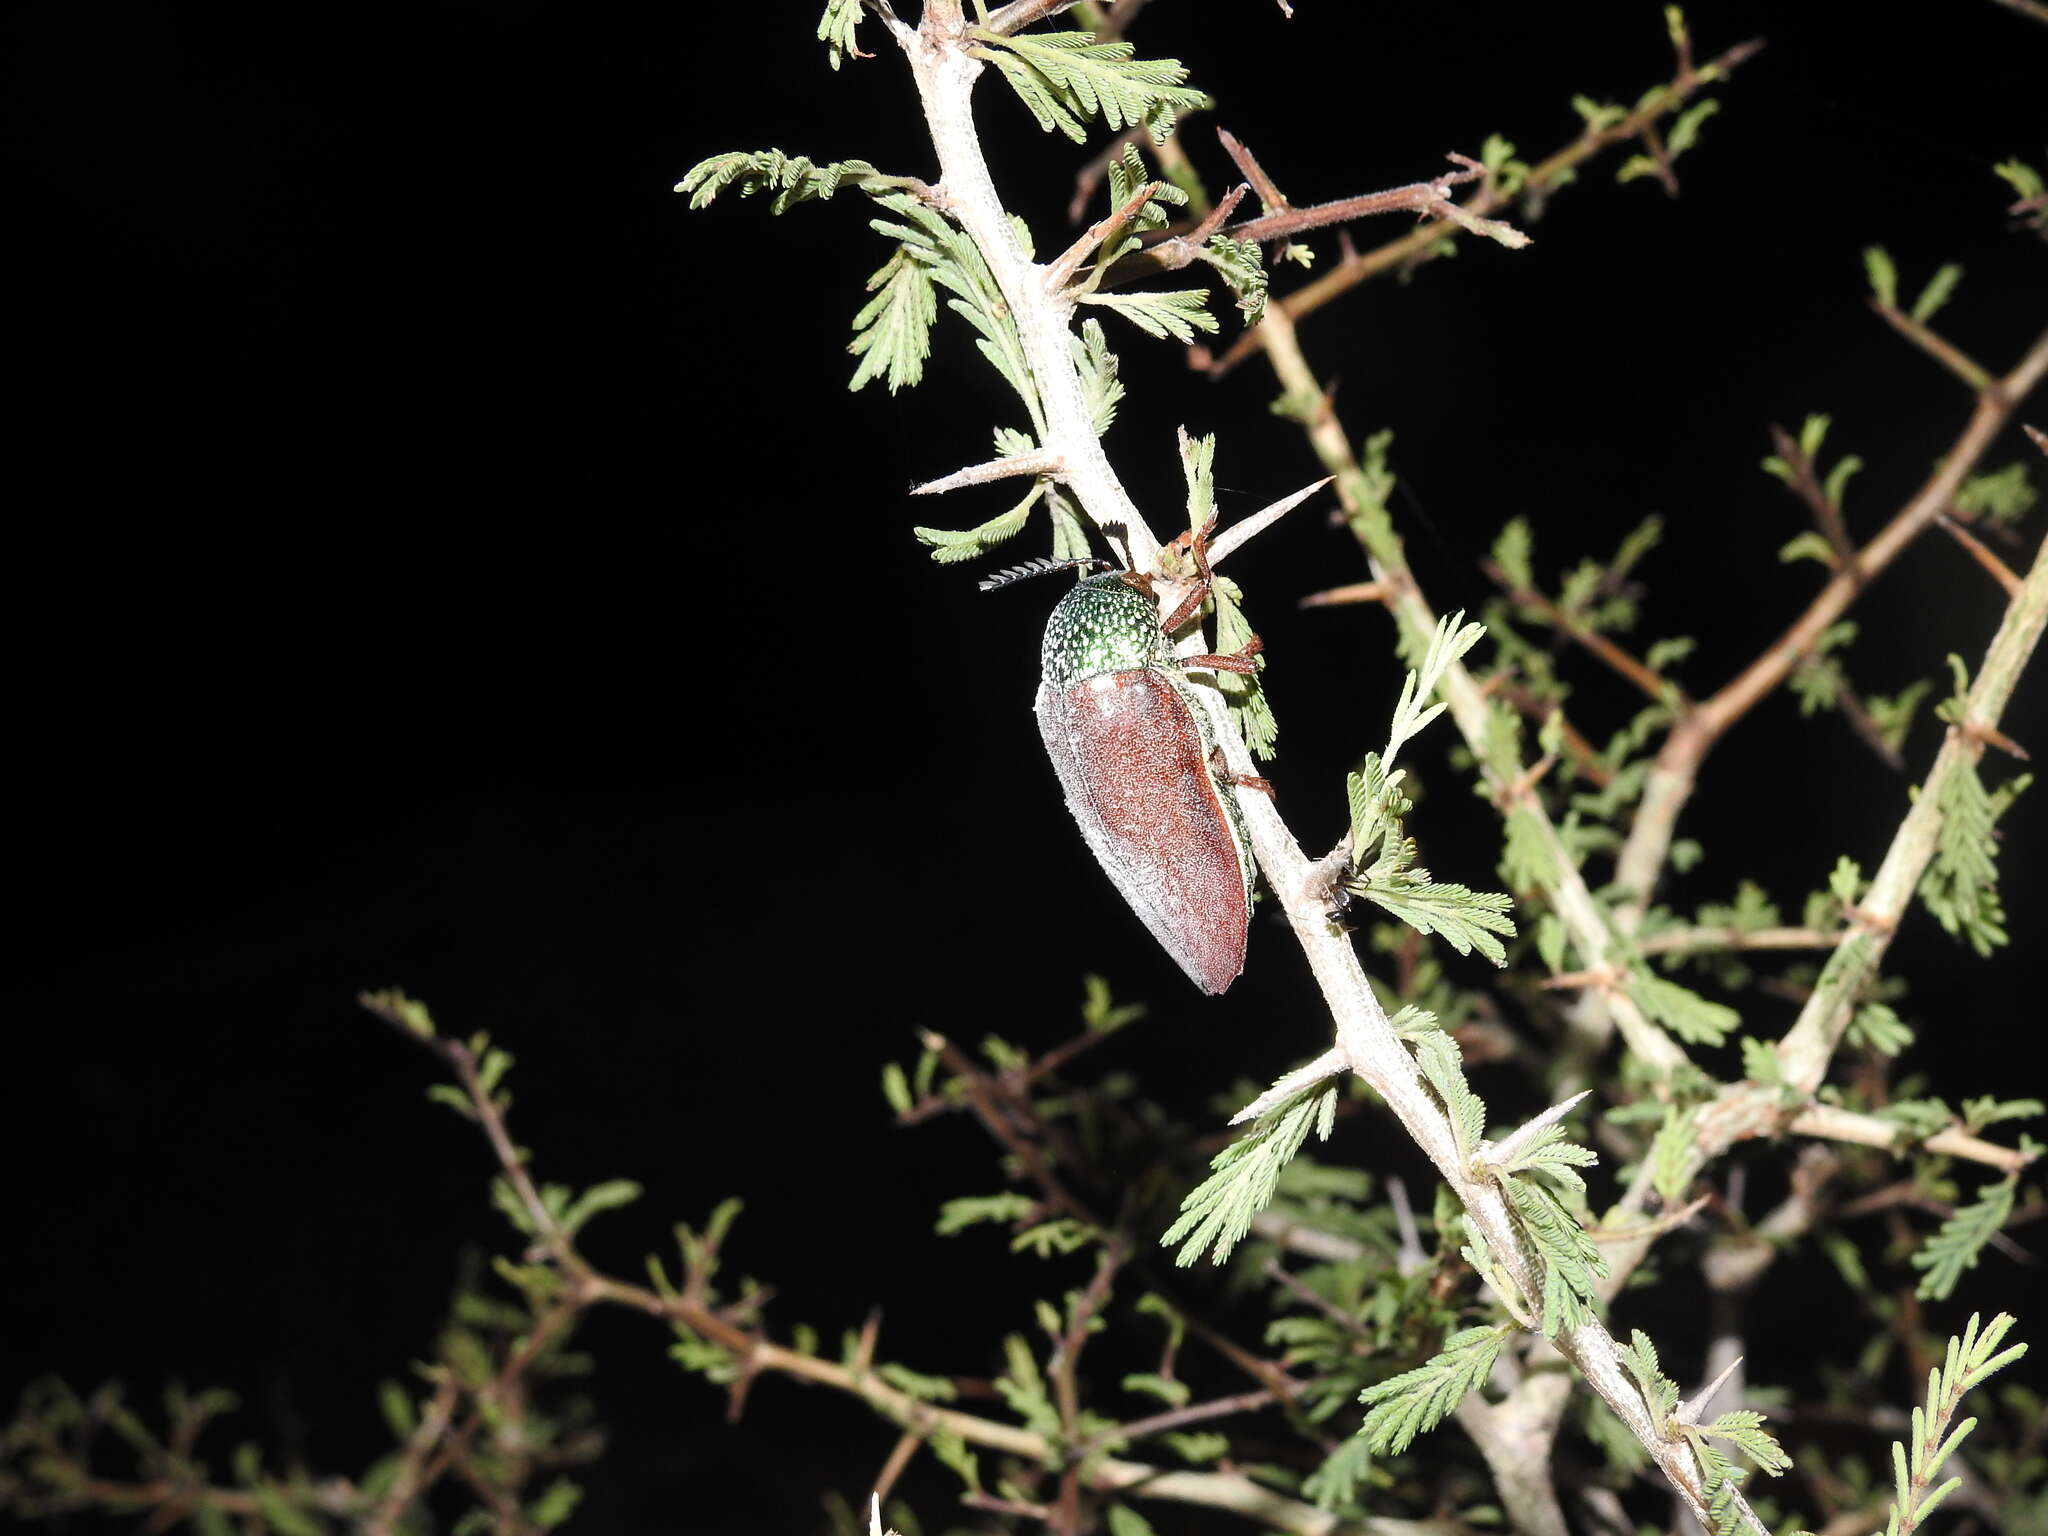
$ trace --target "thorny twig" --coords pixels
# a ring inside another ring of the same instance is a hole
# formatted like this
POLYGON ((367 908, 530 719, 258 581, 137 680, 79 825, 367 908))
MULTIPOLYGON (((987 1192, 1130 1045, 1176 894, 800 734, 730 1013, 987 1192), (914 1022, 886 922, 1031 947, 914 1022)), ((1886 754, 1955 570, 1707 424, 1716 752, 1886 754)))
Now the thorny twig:
MULTIPOLYGON (((1046 423, 1045 447, 1065 454, 1076 499, 1099 526, 1122 525, 1147 569, 1157 540, 1135 523, 1135 508, 1101 453, 1067 338, 1067 314, 1045 290, 1038 269, 1020 249, 981 155, 968 100, 980 65, 961 48, 966 29, 954 0, 933 0, 915 37, 898 34, 908 56, 956 216, 978 247, 1012 310, 1029 366, 1039 386, 1046 423)), ((1262 871, 1284 907, 1336 1020, 1337 1045, 1350 1069, 1370 1083, 1446 1179, 1501 1265, 1504 1276, 1526 1298, 1540 1295, 1537 1270, 1497 1188, 1466 1166, 1444 1112, 1424 1086, 1414 1058, 1386 1021, 1347 938, 1332 929, 1315 894, 1311 866, 1266 796, 1244 796, 1244 818, 1262 871)), ((1690 1452, 1651 1423, 1640 1392, 1620 1364, 1619 1351, 1603 1325, 1595 1322, 1559 1333, 1557 1343, 1700 1516, 1706 1514, 1700 1472, 1690 1452)), ((1229 771, 1249 777, 1257 771, 1222 702, 1204 691, 1201 697, 1229 771)))
MULTIPOLYGON (((1511 198, 1486 185, 1464 206, 1468 213, 1482 218, 1522 197, 1541 197, 1567 173, 1612 146, 1641 136, 1644 129, 1680 108, 1702 88, 1725 78, 1764 46, 1759 39, 1729 49, 1695 70, 1685 58, 1669 83, 1650 92, 1624 117, 1599 129, 1588 127, 1579 137, 1530 169, 1522 188, 1511 198)), ((1324 274, 1269 305, 1291 323, 1300 321, 1370 278, 1398 269, 1427 252, 1437 241, 1456 236, 1458 230, 1432 223, 1367 252, 1351 254, 1324 274)), ((1254 332, 1241 338, 1217 356, 1202 355, 1195 360, 1214 377, 1229 372, 1263 345, 1254 332)))

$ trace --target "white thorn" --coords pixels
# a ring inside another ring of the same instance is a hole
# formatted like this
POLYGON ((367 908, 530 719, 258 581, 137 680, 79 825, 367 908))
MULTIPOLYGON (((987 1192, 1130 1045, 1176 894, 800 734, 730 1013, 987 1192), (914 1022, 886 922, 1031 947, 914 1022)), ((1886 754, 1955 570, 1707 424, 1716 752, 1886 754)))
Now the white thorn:
POLYGON ((912 487, 911 495, 939 494, 967 486, 988 483, 1001 479, 1022 476, 1055 476, 1065 471, 1065 460, 1061 454, 1041 450, 1007 457, 964 468, 944 477, 912 487))
POLYGON ((1326 477, 1278 501, 1237 523, 1210 543, 1207 558, 1212 567, 1218 565, 1230 554, 1293 508, 1330 483, 1335 477, 1326 477))
POLYGON ((1334 1047, 1304 1066, 1289 1072, 1232 1117, 1229 1123, 1235 1125, 1250 1121, 1285 1099, 1327 1078, 1340 1074, 1345 1069, 1345 1059, 1334 1047))
POLYGON ((1711 1383, 1693 1398, 1680 1404, 1677 1410, 1677 1417, 1681 1423, 1697 1426, 1699 1414, 1711 1403, 1720 1390, 1743 1363, 1744 1356, 1737 1356, 1728 1365, 1711 1383))
POLYGON ((1501 1167, 1511 1163, 1524 1147, 1541 1131, 1560 1120, 1593 1091, 1589 1089, 1580 1092, 1542 1112, 1498 1144, 1488 1144, 1483 1150, 1483 1160, 1493 1167, 1501 1167))

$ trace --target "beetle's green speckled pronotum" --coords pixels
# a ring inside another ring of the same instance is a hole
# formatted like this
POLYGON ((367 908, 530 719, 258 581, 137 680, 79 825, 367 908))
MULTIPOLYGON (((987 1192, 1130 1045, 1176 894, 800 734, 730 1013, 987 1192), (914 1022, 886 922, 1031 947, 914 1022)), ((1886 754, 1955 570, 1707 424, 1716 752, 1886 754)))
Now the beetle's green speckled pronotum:
MULTIPOLYGON (((1084 839, 1129 904, 1196 984, 1209 994, 1221 993, 1243 968, 1254 868, 1231 778, 1223 768, 1206 714, 1183 674, 1185 668, 1251 671, 1257 641, 1239 655, 1175 657, 1145 577, 1120 572, 1086 578, 1062 599, 1047 622, 1036 711, 1045 744, 1084 839)), ((1185 621, 1200 600, 1199 591, 1169 622, 1185 621)))

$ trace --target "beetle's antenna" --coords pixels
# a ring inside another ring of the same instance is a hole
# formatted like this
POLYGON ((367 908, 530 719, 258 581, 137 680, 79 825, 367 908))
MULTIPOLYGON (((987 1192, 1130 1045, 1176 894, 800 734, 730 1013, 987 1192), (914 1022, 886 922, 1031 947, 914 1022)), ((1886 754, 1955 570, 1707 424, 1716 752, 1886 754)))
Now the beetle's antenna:
POLYGON ((1093 557, 1073 559, 1055 559, 1046 557, 998 571, 978 583, 978 589, 984 592, 993 591, 1026 579, 1059 571, 1084 567, 1099 570, 1114 569, 1111 562, 1093 557))

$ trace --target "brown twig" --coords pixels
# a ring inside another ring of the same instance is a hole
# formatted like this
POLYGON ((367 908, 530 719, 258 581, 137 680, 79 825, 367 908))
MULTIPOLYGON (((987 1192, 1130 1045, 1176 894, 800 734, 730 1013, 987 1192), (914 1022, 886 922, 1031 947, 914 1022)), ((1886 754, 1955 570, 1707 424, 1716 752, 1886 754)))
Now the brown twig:
POLYGON ((1597 787, 1604 788, 1613 780, 1613 773, 1601 760, 1597 751, 1586 737, 1565 717, 1561 704, 1539 698, 1527 688, 1505 678, 1494 693, 1509 703, 1526 719, 1542 727, 1556 718, 1560 742, 1574 772, 1597 787))
MULTIPOLYGON (((1517 197, 1544 194, 1565 174, 1613 145, 1640 137, 1643 127, 1675 111, 1703 87, 1721 80, 1764 47, 1759 39, 1730 48, 1696 71, 1682 67, 1666 85, 1649 93, 1632 112, 1602 129, 1590 129, 1531 169, 1517 197)), ((1430 224, 1333 266, 1328 272, 1268 306, 1296 323, 1369 279, 1397 269, 1428 251, 1439 240, 1455 237, 1457 229, 1430 224)), ((1254 329, 1206 365, 1207 372, 1220 378, 1263 345, 1254 329)), ((1465 207, 1474 215, 1485 215, 1516 200, 1496 193, 1490 186, 1481 189, 1465 207)))
POLYGON ((461 1396, 459 1381, 451 1374, 443 1375, 427 1408, 409 1436, 386 1493, 366 1521, 364 1530, 372 1536, 393 1530, 402 1514, 432 1485, 424 1476, 425 1469, 450 1427, 461 1396))
POLYGON ((1854 564, 1854 547, 1842 518, 1840 508, 1826 493, 1818 479, 1813 462, 1800 445, 1784 428, 1773 423, 1770 433, 1776 454, 1791 473, 1790 488, 1805 502, 1833 552, 1833 570, 1850 570, 1854 564))
POLYGON ((1616 862, 1616 881, 1633 894, 1616 912, 1623 929, 1633 929, 1654 892, 1682 808, 1689 798, 1702 760, 1725 732, 1779 685, 1876 575, 1888 567, 1951 504, 1962 484, 2008 422, 2016 406, 2048 371, 2048 331, 2043 331, 2008 373, 1980 395, 1969 421, 1920 490, 1824 586, 1794 623, 1744 670, 1676 723, 1653 763, 1629 833, 1616 862))
POLYGON ((1870 304, 1874 311, 1901 335, 1957 377, 1976 394, 1991 387, 1993 380, 1989 372, 1952 344, 1906 312, 1873 299, 1870 304))
POLYGON ((1682 714, 1689 706, 1683 691, 1606 636, 1589 627, 1538 590, 1515 585, 1501 566, 1491 559, 1483 559, 1480 566, 1514 603, 1539 615, 1557 631, 1578 644, 1654 702, 1676 705, 1682 714))
POLYGON ((1074 1457, 1081 1461, 1103 1445, 1114 1441, 1133 1443, 1154 1435, 1263 1408, 1283 1399, 1268 1389, 1255 1389, 1234 1395, 1185 1406, 1127 1422, 1099 1432, 1075 1448, 1074 1457))
POLYGON ((1293 205, 1282 193, 1252 152, 1228 130, 1220 126, 1216 130, 1219 141, 1245 180, 1259 196, 1263 210, 1269 214, 1290 211, 1293 205))
POLYGON ((1753 930, 1694 928, 1672 930, 1638 939, 1636 947, 1641 954, 1653 954, 1702 950, 1832 949, 1844 936, 1847 930, 1826 931, 1807 927, 1776 927, 1753 930))
POLYGON ((1298 600, 1298 606, 1304 608, 1385 602, 1389 593, 1386 584, 1378 581, 1368 581, 1348 584, 1309 594, 1298 600))
POLYGON ((1956 541, 2005 590, 2008 600, 2018 595, 2022 581, 2002 559, 1979 540, 1965 527, 1945 512, 1936 517, 1935 522, 1956 541))
POLYGON ((1034 24, 1072 8, 1078 0, 1013 0, 1010 4, 1004 5, 989 15, 985 30, 1003 35, 1012 35, 1034 24))
POLYGON ((1137 188, 1120 207, 1088 228, 1058 257, 1046 267, 1044 279, 1048 293, 1058 293, 1066 287, 1083 262, 1094 252, 1114 239, 1161 189, 1162 183, 1146 182, 1137 188))

